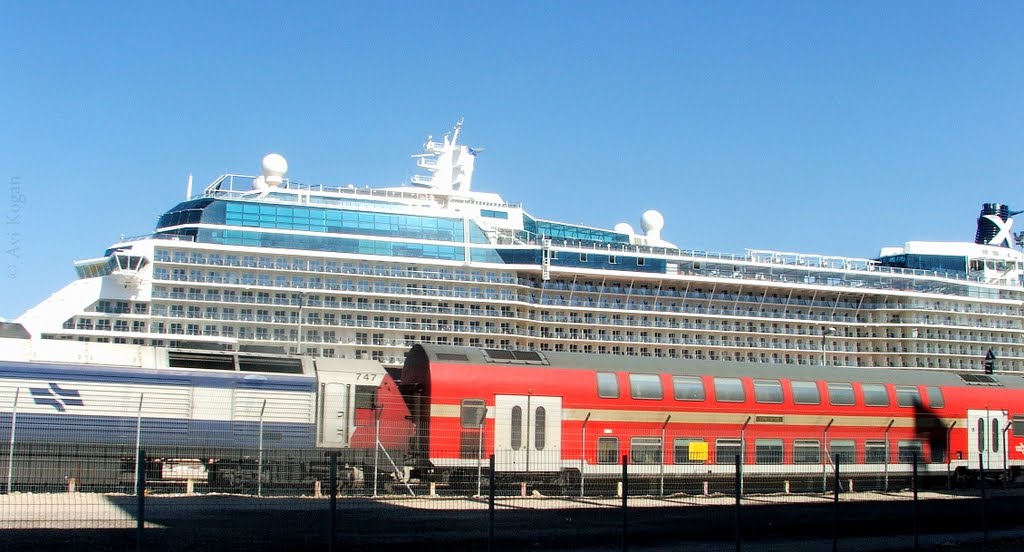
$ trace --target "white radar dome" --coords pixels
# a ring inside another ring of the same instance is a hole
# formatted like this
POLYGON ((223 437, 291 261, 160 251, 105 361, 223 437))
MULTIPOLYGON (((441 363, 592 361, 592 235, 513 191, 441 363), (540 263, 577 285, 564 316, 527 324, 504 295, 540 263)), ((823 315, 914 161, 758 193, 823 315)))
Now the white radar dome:
POLYGON ((641 218, 641 228, 649 239, 660 240, 660 233, 664 225, 664 218, 662 214, 655 210, 649 210, 644 212, 641 218))
POLYGON ((613 229, 615 232, 630 235, 634 235, 635 231, 629 223, 622 222, 615 225, 613 229))
POLYGON ((283 181, 283 177, 286 173, 288 169, 288 165, 286 159, 278 153, 272 153, 265 156, 261 163, 261 173, 268 185, 273 186, 277 186, 283 181))

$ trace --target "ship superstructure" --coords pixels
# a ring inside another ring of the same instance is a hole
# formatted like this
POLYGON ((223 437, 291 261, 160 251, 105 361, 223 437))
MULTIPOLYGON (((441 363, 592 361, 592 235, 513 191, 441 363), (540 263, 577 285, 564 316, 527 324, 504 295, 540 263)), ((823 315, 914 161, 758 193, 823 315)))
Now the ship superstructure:
POLYGON ((661 239, 664 218, 654 210, 642 214, 640 233, 623 223, 610 230, 540 219, 495 194, 475 191, 470 184, 478 151, 459 143, 460 124, 440 141, 428 138, 416 164, 427 172, 404 186, 373 188, 307 186, 286 179, 287 161, 274 153, 264 158, 260 176, 225 175, 161 216, 152 234, 116 242, 100 257, 75 263, 79 278, 18 319, 34 337, 163 346, 189 345, 216 348, 279 348, 290 353, 379 360, 396 367, 412 343, 433 343, 519 350, 543 350, 811 365, 877 366, 977 370, 990 350, 1000 371, 1024 371, 1024 255, 1013 247, 1012 214, 1004 205, 987 204, 982 211, 976 243, 914 242, 883 250, 877 260, 748 249, 744 254, 720 254, 683 249, 661 239))

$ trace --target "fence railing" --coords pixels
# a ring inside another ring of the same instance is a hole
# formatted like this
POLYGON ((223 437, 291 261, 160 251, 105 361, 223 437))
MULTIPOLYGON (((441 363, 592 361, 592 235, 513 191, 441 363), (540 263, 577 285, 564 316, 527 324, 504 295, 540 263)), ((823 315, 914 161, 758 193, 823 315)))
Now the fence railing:
POLYGON ((442 543, 455 547, 507 547, 521 541, 558 543, 567 537, 598 543, 619 542, 626 551, 636 542, 712 543, 728 549, 755 546, 760 549, 783 539, 814 539, 837 548, 840 542, 860 538, 865 530, 844 520, 875 519, 872 529, 904 539, 907 546, 918 546, 920 536, 954 530, 988 541, 990 526, 1005 528, 1015 509, 1004 489, 993 494, 985 459, 978 455, 982 470, 975 489, 955 492, 921 489, 920 459, 915 455, 904 465, 907 478, 889 478, 889 489, 867 485, 871 477, 839 460, 830 462, 824 490, 820 472, 805 478, 781 465, 774 470, 756 470, 737 453, 724 470, 668 478, 626 454, 590 479, 546 479, 529 475, 546 472, 543 464, 510 471, 500 469, 521 459, 489 453, 480 469, 456 470, 445 480, 429 481, 406 469, 373 469, 372 457, 357 458, 343 451, 308 449, 290 451, 185 447, 155 451, 111 446, 76 447, 54 443, 0 457, 3 466, 12 466, 0 503, 0 532, 11 550, 40 548, 38 529, 56 529, 54 539, 95 539, 79 543, 90 547, 103 537, 123 548, 164 548, 168 541, 198 549, 270 544, 322 546, 330 550, 377 541, 442 543), (537 514, 549 521, 551 511, 564 512, 565 524, 537 523, 537 514), (921 517, 919 503, 928 500, 928 516, 921 517), (949 508, 949 516, 935 514, 942 507, 949 508))

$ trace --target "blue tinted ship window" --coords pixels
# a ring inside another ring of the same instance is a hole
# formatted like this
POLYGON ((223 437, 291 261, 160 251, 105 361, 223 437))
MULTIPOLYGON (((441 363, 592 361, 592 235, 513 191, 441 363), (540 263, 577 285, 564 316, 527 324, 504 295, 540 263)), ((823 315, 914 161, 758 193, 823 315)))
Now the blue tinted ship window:
POLYGON ((544 221, 537 221, 524 214, 524 230, 532 239, 548 238, 562 240, 570 240, 606 243, 629 243, 629 236, 621 233, 580 226, 544 221))
POLYGON ((490 241, 485 234, 481 228, 473 221, 469 221, 470 243, 476 243, 485 244, 490 243, 490 241))
POLYGON ((179 204, 160 217, 157 223, 157 229, 162 228, 187 224, 194 224, 199 222, 203 215, 203 210, 214 200, 209 198, 187 201, 179 204))
POLYGON ((227 204, 224 224, 228 225, 332 233, 355 233, 391 237, 423 239, 454 242, 464 242, 463 224, 461 219, 417 216, 289 206, 259 205, 231 202, 227 204))
POLYGON ((495 249, 481 248, 471 248, 471 260, 475 262, 498 263, 503 263, 505 262, 495 249))
POLYGON ((420 244, 322 236, 312 236, 232 230, 218 230, 200 229, 198 233, 198 241, 205 243, 248 246, 268 248, 285 248, 318 251, 349 253, 367 255, 414 257, 447 260, 462 261, 466 259, 463 247, 459 246, 420 244))
POLYGON ((501 219, 508 220, 508 213, 504 211, 486 210, 481 210, 480 214, 483 217, 501 219))

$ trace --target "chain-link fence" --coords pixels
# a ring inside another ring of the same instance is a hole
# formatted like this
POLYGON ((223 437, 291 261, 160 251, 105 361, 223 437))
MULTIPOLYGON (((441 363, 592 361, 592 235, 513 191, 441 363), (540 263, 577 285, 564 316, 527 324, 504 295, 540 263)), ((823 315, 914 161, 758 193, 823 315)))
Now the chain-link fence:
POLYGON ((910 439, 894 442, 844 435, 826 441, 752 432, 738 435, 693 437, 665 423, 642 434, 611 430, 584 419, 572 427, 579 437, 571 439, 560 420, 533 420, 517 429, 496 426, 493 414, 480 413, 446 427, 438 417, 404 441, 392 437, 393 428, 370 420, 358 428, 367 446, 344 449, 280 446, 280 427, 263 427, 259 419, 235 430, 248 436, 251 446, 228 447, 209 442, 156 443, 142 422, 128 443, 85 442, 69 428, 52 427, 53 442, 19 437, 15 420, 9 420, 0 462, 3 478, 0 500, 0 529, 7 549, 255 549, 382 550, 442 546, 455 550, 667 550, 692 545, 710 549, 789 548, 795 540, 824 549, 856 542, 867 548, 914 548, 919 538, 954 532, 984 540, 990 531, 1017 528, 1019 501, 1006 466, 1000 458, 979 456, 980 469, 974 478, 953 477, 947 455, 925 454, 910 439))

